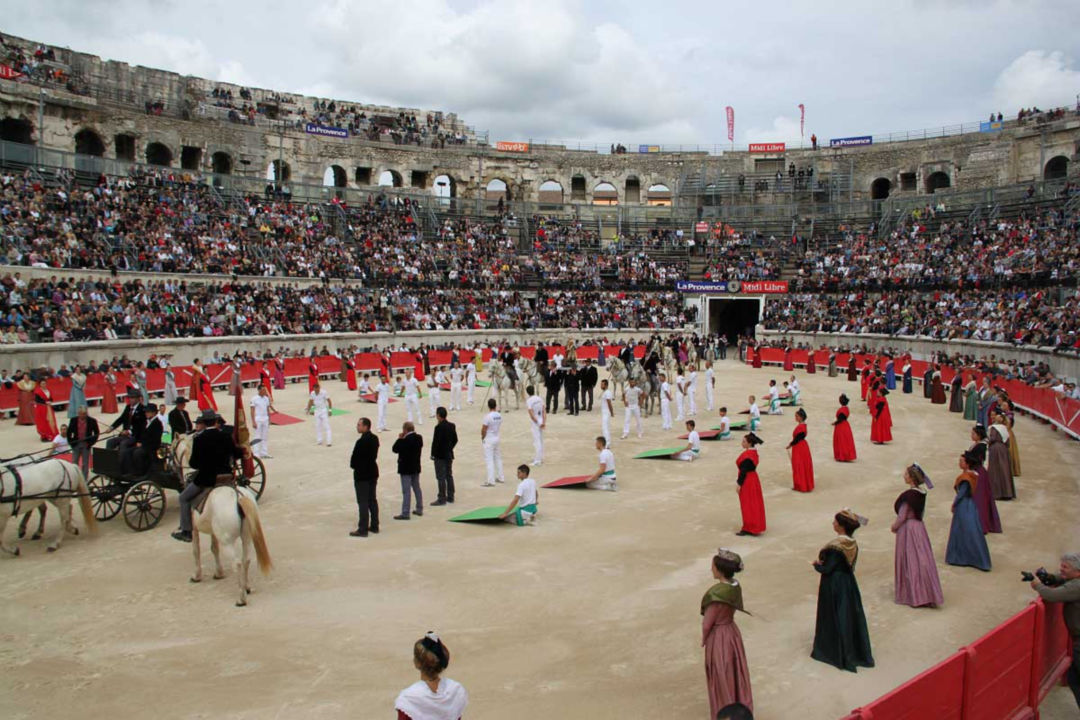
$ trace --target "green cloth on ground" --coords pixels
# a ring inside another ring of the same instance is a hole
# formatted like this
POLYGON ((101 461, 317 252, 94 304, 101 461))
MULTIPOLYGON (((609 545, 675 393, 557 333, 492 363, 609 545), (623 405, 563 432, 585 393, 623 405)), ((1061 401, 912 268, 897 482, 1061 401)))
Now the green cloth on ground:
POLYGON ((492 506, 482 507, 472 511, 450 518, 449 521, 454 522, 484 522, 501 521, 500 515, 507 509, 504 504, 499 506, 492 506))
POLYGON ((337 416, 351 413, 349 411, 337 408, 333 408, 329 411, 331 416, 337 416))
POLYGON ((679 446, 681 447, 662 448, 651 450, 641 452, 634 456, 634 459, 646 459, 672 456, 684 450, 686 446, 679 446))

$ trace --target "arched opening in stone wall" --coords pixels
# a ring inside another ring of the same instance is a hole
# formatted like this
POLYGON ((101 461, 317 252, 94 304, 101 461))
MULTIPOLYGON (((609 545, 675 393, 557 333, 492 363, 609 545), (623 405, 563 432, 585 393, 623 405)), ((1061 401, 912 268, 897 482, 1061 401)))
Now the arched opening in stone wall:
POLYGON ((414 170, 410 172, 410 187, 421 189, 427 189, 429 173, 426 171, 414 170))
POLYGON ((641 186, 639 178, 635 176, 629 176, 625 182, 624 201, 628 204, 633 204, 640 203, 641 199, 641 186))
POLYGON ((33 135, 33 125, 28 119, 6 117, 0 120, 0 140, 24 144, 34 144, 33 135))
POLYGON ((347 173, 343 168, 337 165, 332 165, 325 170, 323 178, 323 186, 346 187, 347 183, 347 173))
POLYGON ((114 136, 114 147, 116 158, 120 160, 135 162, 136 140, 134 136, 127 134, 118 134, 114 136))
POLYGON ((584 202, 586 199, 586 179, 581 175, 574 175, 571 180, 571 202, 584 202))
POLYGON ((97 132, 91 129, 84 128, 78 131, 75 135, 75 154, 102 157, 105 151, 105 145, 103 140, 97 132))
POLYGON ((222 151, 214 152, 211 159, 212 169, 213 173, 221 175, 227 175, 232 173, 233 165, 233 161, 230 154, 222 151))
POLYGON ((547 180, 540 185, 538 189, 538 201, 542 204, 559 204, 563 203, 564 193, 563 186, 558 182, 554 180, 547 180))
POLYGON ((181 169, 197 171, 200 169, 202 157, 202 148, 191 146, 183 146, 181 154, 181 169))
POLYGON ((948 174, 941 171, 937 171, 928 176, 926 183, 926 192, 931 194, 940 189, 950 188, 951 184, 951 180, 948 174))
POLYGON ((502 179, 496 178, 489 181, 486 186, 486 199, 495 202, 501 199, 507 202, 511 200, 508 184, 502 179))
POLYGON ((152 142, 147 145, 146 150, 146 160, 147 164, 162 166, 166 167, 171 166, 173 155, 171 150, 163 144, 158 142, 152 142))
POLYGON ((871 191, 871 199, 876 200, 882 200, 889 197, 891 190, 891 181, 886 178, 876 178, 871 184, 870 193, 871 191))
POLYGON ((1062 179, 1067 177, 1069 161, 1067 157, 1063 156, 1055 156, 1048 161, 1044 168, 1044 180, 1053 180, 1062 179))
POLYGON ((593 194, 593 205, 604 205, 613 206, 619 203, 617 190, 614 185, 608 182, 601 182, 594 187, 593 194))
POLYGON ((381 187, 391 187, 398 188, 402 187, 402 177, 397 171, 391 170, 384 170, 379 176, 377 185, 381 187))
POLYGON ((273 182, 278 183, 290 182, 291 176, 291 169, 289 165, 286 161, 275 159, 268 164, 266 175, 266 179, 273 182))
POLYGON ((354 180, 356 185, 366 186, 371 185, 372 173, 372 169, 369 167, 356 167, 354 173, 354 180))
POLYGON ((670 206, 672 203, 672 194, 670 188, 663 184, 653 184, 648 189, 647 204, 650 206, 670 206))
POLYGON ((435 177, 432 184, 432 193, 437 199, 438 205, 442 207, 452 207, 453 203, 453 199, 457 197, 457 186, 454 178, 446 174, 440 174, 435 177))

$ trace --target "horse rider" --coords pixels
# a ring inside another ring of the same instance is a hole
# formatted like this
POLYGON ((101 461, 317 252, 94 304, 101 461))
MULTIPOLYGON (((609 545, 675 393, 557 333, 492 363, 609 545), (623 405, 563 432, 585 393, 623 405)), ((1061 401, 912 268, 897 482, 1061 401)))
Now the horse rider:
POLYGON ((633 363, 634 361, 634 354, 632 345, 626 344, 619 353, 619 357, 628 371, 633 363))
POLYGON ((223 420, 213 409, 206 409, 196 419, 196 434, 192 444, 191 456, 188 461, 189 466, 197 471, 195 475, 179 495, 180 507, 180 528, 172 534, 173 538, 183 542, 192 542, 192 504, 204 490, 214 488, 220 475, 231 475, 234 461, 243 457, 244 451, 236 446, 231 435, 219 426, 223 420))
POLYGON ((516 392, 516 383, 518 379, 517 369, 515 365, 516 357, 516 352, 507 345, 500 355, 500 359, 505 368, 507 377, 510 379, 510 389, 516 392))

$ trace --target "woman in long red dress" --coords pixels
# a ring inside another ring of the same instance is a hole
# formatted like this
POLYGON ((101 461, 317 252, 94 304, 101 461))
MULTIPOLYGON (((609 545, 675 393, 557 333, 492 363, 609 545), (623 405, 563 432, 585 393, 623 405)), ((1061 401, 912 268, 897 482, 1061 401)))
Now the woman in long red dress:
POLYGON ((750 347, 750 351, 752 356, 752 367, 759 370, 762 366, 761 346, 750 347))
POLYGON ((940 366, 935 366, 935 370, 932 376, 931 397, 932 404, 946 404, 946 395, 940 372, 940 366))
POLYGON ((34 393, 37 386, 29 376, 23 376, 16 385, 18 389, 18 411, 16 421, 16 425, 35 425, 34 410, 34 393))
POLYGON ((875 444, 883 444, 892 441, 891 428, 891 415, 886 397, 889 393, 886 388, 880 388, 877 397, 872 404, 871 442, 875 444))
POLYGON ((119 411, 116 397, 117 393, 116 387, 117 379, 117 375, 110 369, 104 376, 104 389, 101 404, 102 414, 114 414, 119 411))
POLYGON ((355 392, 357 389, 357 383, 355 366, 355 362, 351 356, 347 356, 345 359, 345 378, 348 390, 355 392))
POLYGON ((851 462, 857 459, 856 449, 852 432, 849 421, 850 411, 848 407, 849 399, 845 394, 841 394, 839 398, 840 407, 836 413, 836 419, 833 424, 834 430, 833 443, 834 457, 837 462, 851 462))
POLYGON ((861 372, 861 399, 866 402, 871 379, 871 367, 870 362, 868 359, 861 372))
POLYGON ((260 386, 267 388, 268 397, 273 401, 273 392, 272 373, 270 367, 270 362, 266 361, 260 371, 260 386))
POLYGON ((792 435, 792 440, 787 447, 792 466, 793 478, 793 489, 800 492, 811 492, 814 488, 814 472, 811 452, 806 440, 807 432, 806 420, 807 414, 803 408, 799 408, 795 414, 796 425, 792 435))
POLYGON ((54 410, 51 404, 52 397, 45 380, 41 380, 34 392, 34 414, 35 426, 42 442, 52 442, 58 433, 54 410))
POLYGON ((792 350, 790 346, 786 347, 784 352, 783 367, 784 371, 789 372, 794 371, 794 366, 792 356, 792 350))
POLYGON ((217 405, 213 394, 210 380, 200 362, 196 359, 193 363, 191 370, 191 382, 190 391, 191 397, 196 399, 197 405, 200 410, 210 409, 217 410, 217 405))
POLYGON ((319 385, 319 371, 315 356, 311 357, 309 362, 308 375, 308 389, 309 393, 313 391, 315 385, 319 385))
POLYGON ((735 462, 739 472, 737 481, 739 498, 743 522, 741 530, 736 534, 741 536, 762 534, 766 529, 766 517, 760 480, 756 470, 759 463, 759 457, 755 447, 764 442, 752 432, 744 436, 742 442, 743 452, 735 462))
POLYGON ((721 547, 712 561, 712 573, 717 582, 706 592, 701 601, 702 627, 702 644, 705 650, 705 667, 710 707, 710 717, 716 717, 720 709, 733 703, 740 703, 752 711, 753 703, 748 664, 740 631, 734 621, 735 611, 744 611, 741 584, 733 577, 744 568, 739 555, 721 547))
POLYGON ((810 374, 816 374, 816 361, 815 352, 812 348, 808 354, 806 366, 806 372, 810 374))

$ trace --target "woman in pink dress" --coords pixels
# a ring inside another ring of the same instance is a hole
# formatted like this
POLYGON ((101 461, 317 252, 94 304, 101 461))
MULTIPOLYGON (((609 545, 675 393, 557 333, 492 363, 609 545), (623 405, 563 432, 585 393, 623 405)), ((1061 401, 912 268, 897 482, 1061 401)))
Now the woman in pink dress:
POLYGON ((923 520, 925 510, 927 490, 934 487, 919 464, 913 464, 905 470, 904 481, 910 487, 895 500, 894 507, 897 517, 891 527, 892 532, 896 534, 894 570, 895 589, 895 602, 913 607, 940 607, 943 603, 943 595, 930 541, 923 520))
POLYGON ((741 586, 733 576, 744 568, 740 556, 722 547, 712 559, 712 573, 717 582, 705 594, 701 601, 702 627, 702 644, 705 649, 705 667, 710 706, 710 717, 716 717, 717 711, 727 705, 738 702, 753 710, 753 704, 748 665, 740 631, 734 622, 734 612, 744 611, 741 586))

